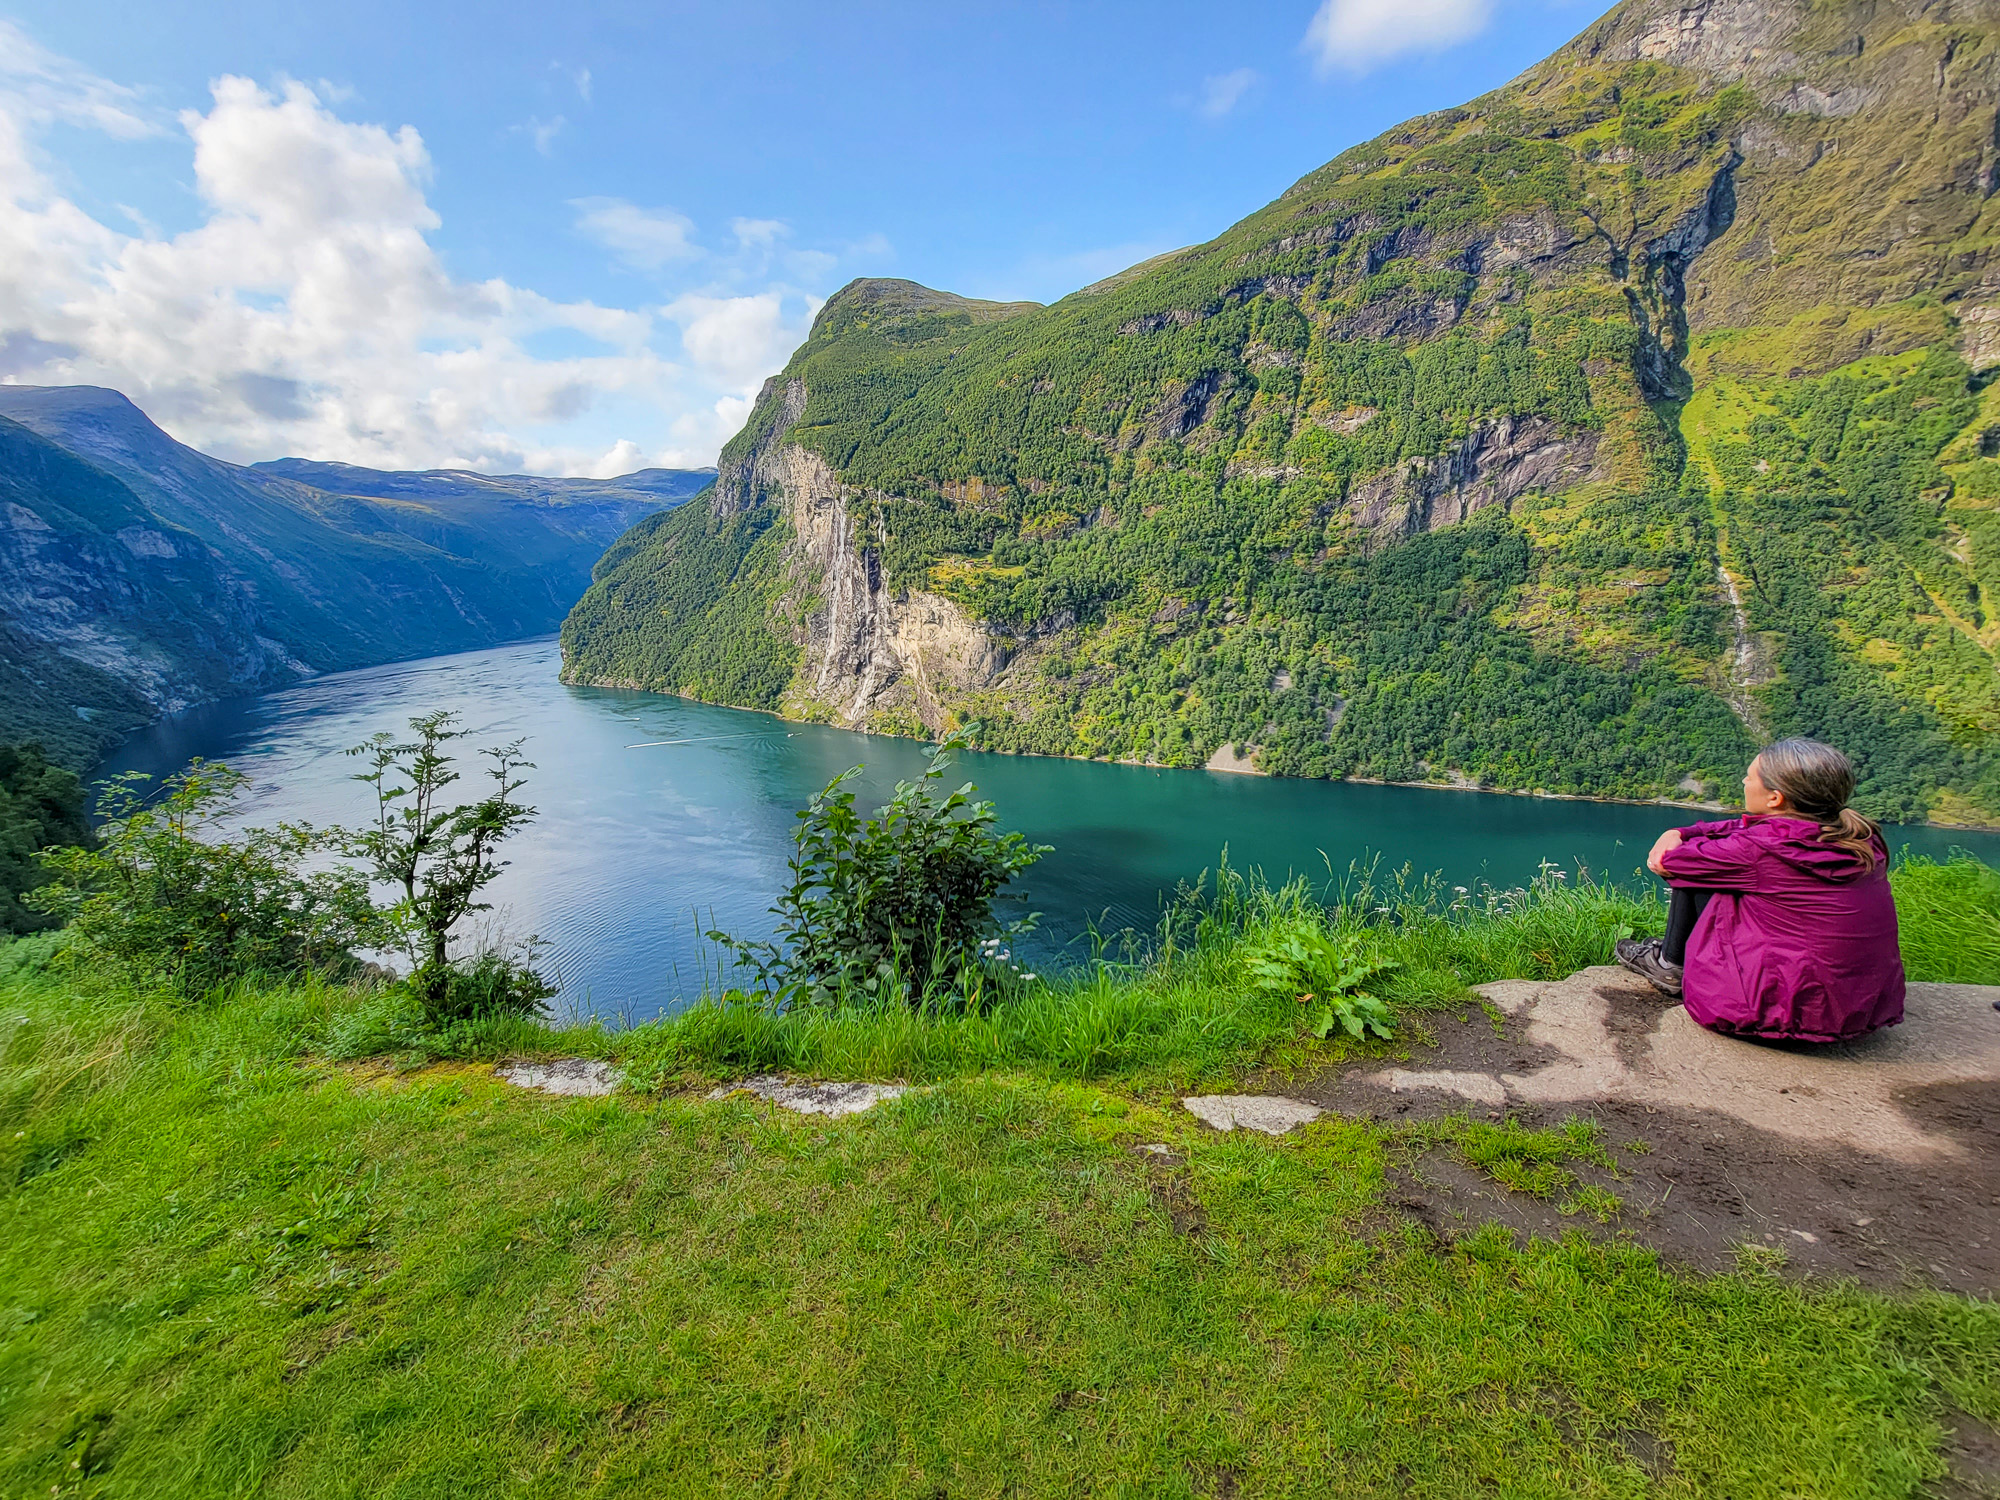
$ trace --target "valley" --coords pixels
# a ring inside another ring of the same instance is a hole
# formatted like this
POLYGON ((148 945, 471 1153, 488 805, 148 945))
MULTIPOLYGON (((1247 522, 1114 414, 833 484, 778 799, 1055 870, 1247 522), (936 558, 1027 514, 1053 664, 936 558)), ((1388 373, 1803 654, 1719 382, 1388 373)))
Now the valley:
POLYGON ((80 771, 134 728, 163 713, 298 682, 309 675, 530 637, 552 630, 585 587, 603 547, 641 517, 680 503, 709 480, 701 471, 648 470, 616 480, 558 480, 459 473, 399 474, 289 460, 243 468, 179 445, 119 393, 94 388, 0 386, 0 742, 34 740, 80 771))

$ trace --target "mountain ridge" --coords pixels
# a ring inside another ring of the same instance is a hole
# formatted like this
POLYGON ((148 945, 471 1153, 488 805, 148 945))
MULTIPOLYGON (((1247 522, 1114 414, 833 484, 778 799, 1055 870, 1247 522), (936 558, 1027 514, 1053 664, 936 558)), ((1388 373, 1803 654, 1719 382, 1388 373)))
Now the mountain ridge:
POLYGON ((707 482, 706 473, 656 470, 611 481, 401 475, 346 467, 324 473, 297 459, 257 468, 229 464, 174 441, 122 394, 101 388, 0 386, 0 741, 35 740, 79 770, 139 722, 201 702, 283 686, 311 673, 481 646, 552 631, 587 583, 589 568, 606 545, 641 516, 678 503, 707 482), (301 467, 336 486, 304 483, 301 467))
POLYGON ((1855 753, 1869 810, 1987 826, 2000 820, 2000 637, 1986 598, 2000 583, 2000 261, 1999 5, 1627 0, 1504 87, 1353 146, 1226 231, 1040 308, 984 320, 857 282, 835 295, 723 455, 707 501, 643 523, 611 550, 564 628, 565 672, 904 734, 980 718, 994 747, 1197 766, 1219 757, 1286 774, 1461 782, 1576 794, 1698 797, 1727 789, 1759 739, 1814 732, 1855 753))

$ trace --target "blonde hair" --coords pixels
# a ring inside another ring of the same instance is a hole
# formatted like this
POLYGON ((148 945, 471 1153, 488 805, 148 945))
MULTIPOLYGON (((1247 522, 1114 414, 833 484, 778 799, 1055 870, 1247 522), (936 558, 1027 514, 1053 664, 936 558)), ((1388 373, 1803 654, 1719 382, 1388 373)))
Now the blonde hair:
POLYGON ((1856 786, 1853 767, 1848 757, 1835 747, 1806 738, 1787 738, 1764 749, 1757 758, 1764 786, 1783 795, 1788 811, 1820 824, 1819 842, 1850 852, 1862 863, 1864 873, 1872 870, 1876 862, 1874 843, 1880 830, 1871 820, 1846 805, 1856 786))

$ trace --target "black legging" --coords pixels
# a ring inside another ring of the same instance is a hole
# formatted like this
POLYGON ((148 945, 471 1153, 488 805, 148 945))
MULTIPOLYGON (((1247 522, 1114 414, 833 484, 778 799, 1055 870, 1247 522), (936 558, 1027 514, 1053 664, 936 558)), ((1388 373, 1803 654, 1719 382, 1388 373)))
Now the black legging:
POLYGON ((1698 918, 1716 892, 1702 889, 1672 888, 1665 934, 1662 943, 1661 957, 1667 962, 1679 966, 1684 964, 1687 942, 1698 918))

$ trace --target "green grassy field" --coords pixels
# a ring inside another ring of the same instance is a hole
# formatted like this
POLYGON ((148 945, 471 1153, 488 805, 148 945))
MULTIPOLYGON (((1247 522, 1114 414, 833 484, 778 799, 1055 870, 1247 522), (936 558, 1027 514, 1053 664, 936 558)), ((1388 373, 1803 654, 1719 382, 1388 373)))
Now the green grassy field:
MULTIPOLYGON (((2000 1421, 2000 1312, 1989 1302, 1792 1285, 1748 1260, 1737 1274, 1701 1279, 1630 1245, 1514 1240, 1498 1227, 1443 1245, 1384 1203, 1385 1170, 1406 1146, 1393 1131, 1328 1118, 1278 1141, 1211 1134, 1171 1106, 1172 1082, 1320 1049, 1289 1015, 1231 1000, 1227 953, 1283 911, 1283 898, 1241 889, 1186 906, 1177 948, 1131 969, 1045 988, 1040 1010, 994 1018, 987 1052, 965 1041, 973 1022, 819 1018, 816 1043, 768 1017, 724 1048, 713 1012, 632 1032, 460 1036, 459 1051, 586 1050, 617 1055, 665 1089, 566 1102, 508 1088, 479 1062, 330 1061, 334 1039, 364 1036, 376 997, 337 985, 249 986, 185 1007, 49 967, 47 937, 0 953, 0 1496, 715 1494, 854 1495, 1543 1495, 1916 1496, 1944 1472, 1941 1423, 1954 1409, 2000 1421), (674 1085, 797 1058, 819 1073, 896 1073, 934 1082, 862 1116, 829 1123, 674 1085)), ((1442 910, 1371 931, 1400 945, 1405 1004, 1451 975, 1575 965, 1635 915, 1604 892, 1553 890, 1496 912, 1442 910)), ((1961 886, 1991 881, 1979 867, 1933 866, 1898 880, 1965 926, 1961 886)), ((1532 1137, 1532 1154, 1558 1161, 1604 1149, 1583 1129, 1532 1137)), ((1467 1135, 1468 1162, 1502 1165, 1467 1135)))

